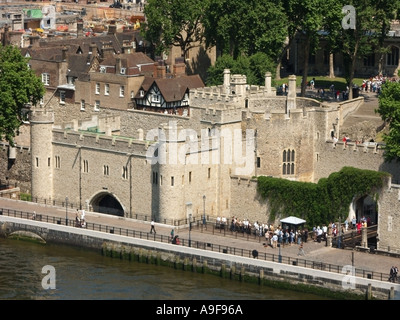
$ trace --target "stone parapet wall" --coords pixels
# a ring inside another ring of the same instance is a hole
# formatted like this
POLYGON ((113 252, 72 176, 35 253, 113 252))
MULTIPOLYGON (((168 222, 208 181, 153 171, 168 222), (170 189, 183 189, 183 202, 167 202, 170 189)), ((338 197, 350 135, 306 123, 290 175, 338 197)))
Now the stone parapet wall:
POLYGON ((364 103, 364 99, 363 97, 359 97, 351 100, 349 100, 339 103, 339 111, 340 109, 339 116, 339 125, 341 126, 348 115, 355 111, 364 103))
POLYGON ((318 161, 315 162, 314 168, 315 172, 314 181, 317 182, 320 178, 327 177, 333 172, 340 171, 342 167, 347 166, 355 167, 361 169, 383 171, 390 173, 393 177, 394 182, 400 180, 400 173, 398 165, 394 162, 388 163, 384 162, 383 156, 384 150, 378 145, 369 145, 357 144, 352 142, 347 144, 347 146, 342 142, 338 142, 335 148, 331 141, 328 141, 320 146, 322 147, 316 150, 318 157, 318 161))

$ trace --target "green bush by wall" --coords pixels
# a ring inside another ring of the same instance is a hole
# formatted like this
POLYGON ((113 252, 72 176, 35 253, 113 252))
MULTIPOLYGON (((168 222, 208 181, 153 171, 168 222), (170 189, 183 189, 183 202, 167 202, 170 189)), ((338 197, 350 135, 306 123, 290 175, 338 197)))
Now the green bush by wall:
POLYGON ((262 176, 258 177, 257 191, 263 199, 268 201, 270 208, 270 219, 273 220, 278 216, 284 217, 291 216, 295 216, 306 220, 306 226, 311 227, 317 225, 326 224, 348 215, 349 207, 354 197, 368 195, 377 200, 378 190, 382 187, 389 177, 389 173, 369 170, 363 170, 351 167, 344 167, 338 172, 334 172, 327 178, 320 179, 318 183, 300 182, 277 178, 262 176))

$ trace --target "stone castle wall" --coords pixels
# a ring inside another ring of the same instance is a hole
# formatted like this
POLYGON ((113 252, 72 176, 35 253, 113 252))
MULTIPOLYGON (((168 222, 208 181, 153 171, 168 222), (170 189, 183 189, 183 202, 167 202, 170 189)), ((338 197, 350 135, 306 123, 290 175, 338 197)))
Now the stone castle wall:
POLYGON ((399 181, 400 177, 399 164, 395 162, 385 163, 383 156, 384 150, 378 145, 370 145, 366 146, 362 144, 358 144, 351 142, 348 143, 346 148, 343 142, 338 142, 335 148, 332 142, 329 139, 326 143, 322 144, 320 149, 317 152, 314 159, 315 161, 315 181, 318 181, 320 178, 329 176, 333 172, 339 171, 342 167, 347 166, 355 167, 360 169, 382 171, 389 172, 392 176, 392 180, 396 182, 399 181))
POLYGON ((378 221, 378 238, 379 236, 378 250, 400 253, 400 235, 398 231, 400 228, 400 185, 391 185, 388 189, 381 193, 380 198, 378 210, 379 214, 378 221))
POLYGON ((16 186, 20 188, 21 193, 31 193, 31 159, 30 148, 22 146, 16 145, 15 150, 15 159, 9 159, 9 147, 8 143, 0 142, 0 177, 2 186, 8 184, 15 187, 16 186))

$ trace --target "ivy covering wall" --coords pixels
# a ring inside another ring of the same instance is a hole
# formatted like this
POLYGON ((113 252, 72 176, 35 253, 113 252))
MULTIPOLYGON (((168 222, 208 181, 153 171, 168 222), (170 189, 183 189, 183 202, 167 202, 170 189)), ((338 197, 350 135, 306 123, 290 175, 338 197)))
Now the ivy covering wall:
POLYGON ((270 220, 274 220, 277 217, 295 216, 306 220, 306 226, 310 227, 318 225, 327 224, 333 221, 338 221, 339 217, 343 218, 348 216, 349 211, 349 207, 354 197, 360 197, 365 195, 369 195, 377 201, 378 192, 387 181, 390 175, 388 173, 368 170, 364 170, 351 167, 344 167, 338 172, 334 172, 327 178, 320 179, 317 184, 308 182, 304 182, 292 181, 285 179, 262 176, 258 177, 257 191, 261 195, 262 199, 267 200, 270 208, 270 220))

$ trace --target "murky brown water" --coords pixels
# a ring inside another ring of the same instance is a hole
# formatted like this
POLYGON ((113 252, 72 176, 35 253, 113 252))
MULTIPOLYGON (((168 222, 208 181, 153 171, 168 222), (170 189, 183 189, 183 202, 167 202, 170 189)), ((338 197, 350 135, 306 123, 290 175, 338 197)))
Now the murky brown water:
POLYGON ((38 300, 42 299, 65 300, 127 300, 275 300, 321 300, 320 296, 284 290, 224 279, 214 276, 182 271, 160 266, 144 264, 105 257, 98 253, 68 246, 50 245, 42 245, 24 241, 0 239, 0 299, 19 300, 38 300), (55 272, 54 283, 48 278, 51 273, 47 270, 53 267, 55 272), (46 270, 42 272, 43 266, 49 266, 46 270), (43 280, 47 290, 42 286, 43 280), (50 287, 54 284, 55 288, 50 287))

